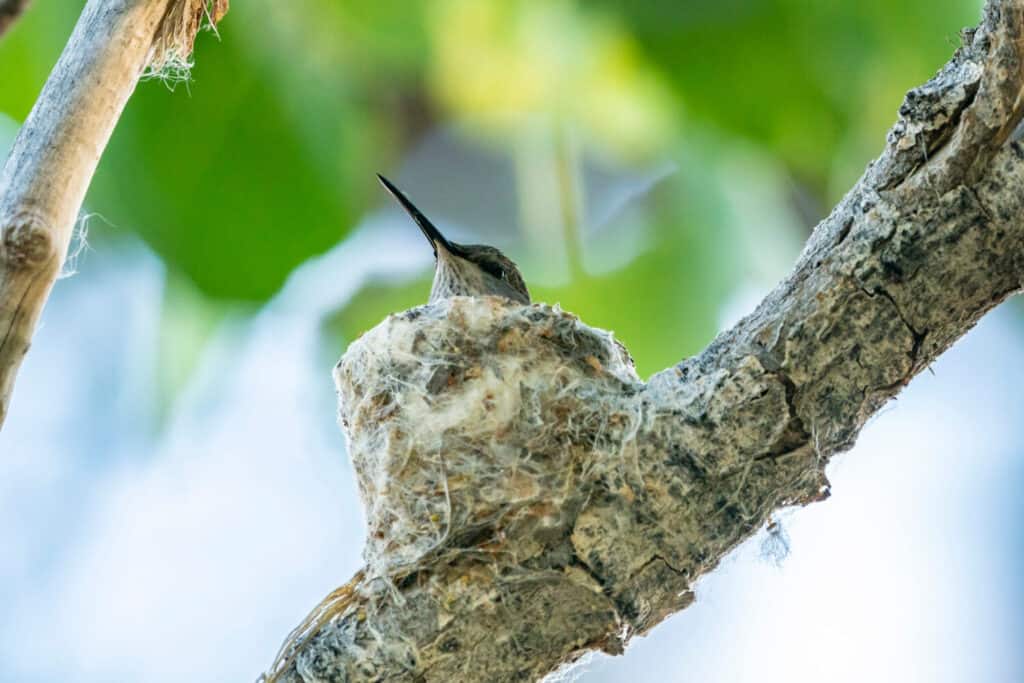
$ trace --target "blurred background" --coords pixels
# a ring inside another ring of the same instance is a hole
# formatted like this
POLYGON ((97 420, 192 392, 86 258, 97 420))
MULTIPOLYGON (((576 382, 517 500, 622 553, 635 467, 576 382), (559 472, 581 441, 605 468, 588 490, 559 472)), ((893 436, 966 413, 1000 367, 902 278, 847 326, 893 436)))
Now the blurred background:
MULTIPOLYGON (((256 679, 290 629, 361 564, 362 513, 339 429, 330 370, 347 343, 388 314, 426 301, 431 275, 431 249, 375 182, 376 171, 390 176, 451 238, 498 245, 519 262, 536 300, 557 303, 624 340, 644 377, 700 350, 722 328, 747 312, 791 266, 809 232, 877 154, 905 91, 929 78, 959 46, 958 31, 978 22, 980 0, 720 0, 716 2, 620 0, 344 0, 236 0, 218 32, 201 34, 190 79, 150 77, 132 97, 94 179, 63 281, 58 281, 23 369, 0 441, 0 681, 220 681, 256 679)), ((780 514, 781 534, 754 537, 697 586, 698 602, 617 657, 593 656, 564 675, 577 681, 1024 681, 1024 534, 1022 406, 1024 319, 1013 301, 993 313, 869 425, 856 448, 830 465, 834 496, 823 504, 780 514)), ((38 0, 0 44, 0 150, 6 150, 64 45, 83 2, 38 0)))

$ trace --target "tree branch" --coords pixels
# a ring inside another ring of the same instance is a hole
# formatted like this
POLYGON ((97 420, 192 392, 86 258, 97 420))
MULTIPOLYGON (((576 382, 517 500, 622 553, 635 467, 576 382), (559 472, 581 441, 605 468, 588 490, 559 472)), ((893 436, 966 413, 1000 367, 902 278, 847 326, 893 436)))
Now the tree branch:
POLYGON ((813 502, 829 495, 824 469, 830 456, 851 446, 864 422, 991 308, 1022 287, 1024 256, 1024 147, 1010 138, 1022 116, 1024 0, 990 0, 978 30, 964 33, 964 45, 932 80, 908 93, 881 156, 815 231, 791 274, 747 317, 698 355, 641 383, 608 337, 554 308, 459 298, 393 316, 350 346, 336 370, 343 419, 369 522, 366 571, 324 604, 285 647, 269 678, 293 681, 480 681, 537 679, 593 648, 620 654, 627 642, 693 601, 690 585, 783 506, 813 502))
POLYGON ((76 218, 100 157, 127 100, 144 70, 188 57, 200 17, 207 16, 216 22, 228 8, 224 0, 89 0, 66 47, 16 139, 0 176, 0 427, 5 418, 17 371, 30 343, 36 322, 65 258, 76 218))

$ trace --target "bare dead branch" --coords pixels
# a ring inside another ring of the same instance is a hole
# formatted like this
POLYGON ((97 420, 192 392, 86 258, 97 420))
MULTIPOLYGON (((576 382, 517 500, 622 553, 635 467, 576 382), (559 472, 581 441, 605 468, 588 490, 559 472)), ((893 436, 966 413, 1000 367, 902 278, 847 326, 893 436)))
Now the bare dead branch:
POLYGON ((16 139, 0 176, 0 427, 5 418, 18 368, 27 350, 41 310, 66 256, 73 226, 97 164, 127 100, 147 65, 165 63, 169 54, 188 56, 194 36, 181 27, 194 31, 200 26, 194 17, 209 14, 212 20, 221 17, 226 9, 225 0, 208 4, 207 0, 89 0, 68 43, 16 139))

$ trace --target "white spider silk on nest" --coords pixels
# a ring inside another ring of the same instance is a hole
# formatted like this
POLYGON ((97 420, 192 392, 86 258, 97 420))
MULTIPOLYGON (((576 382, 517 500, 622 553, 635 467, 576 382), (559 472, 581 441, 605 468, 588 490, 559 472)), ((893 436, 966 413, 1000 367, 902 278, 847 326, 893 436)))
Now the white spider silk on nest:
POLYGON ((546 305, 519 306, 499 297, 458 297, 391 316, 349 346, 334 372, 343 424, 369 524, 365 555, 369 577, 382 577, 412 570, 424 558, 470 546, 517 563, 540 551, 544 534, 561 533, 566 527, 560 504, 578 480, 608 453, 618 453, 640 424, 639 380, 627 351, 607 332, 588 327, 572 315, 546 305))

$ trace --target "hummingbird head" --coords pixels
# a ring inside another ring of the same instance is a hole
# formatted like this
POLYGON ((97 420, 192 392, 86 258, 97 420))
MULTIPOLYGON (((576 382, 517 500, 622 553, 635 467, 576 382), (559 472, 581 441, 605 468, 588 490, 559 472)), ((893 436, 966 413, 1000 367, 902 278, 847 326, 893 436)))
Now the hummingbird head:
POLYGON ((433 248, 436 260, 434 281, 430 296, 430 303, 454 296, 474 296, 493 295, 502 296, 518 303, 530 304, 530 296, 524 281, 516 265, 497 248, 485 245, 464 245, 448 240, 412 203, 401 191, 385 178, 378 174, 379 180, 401 205, 419 227, 433 248))

